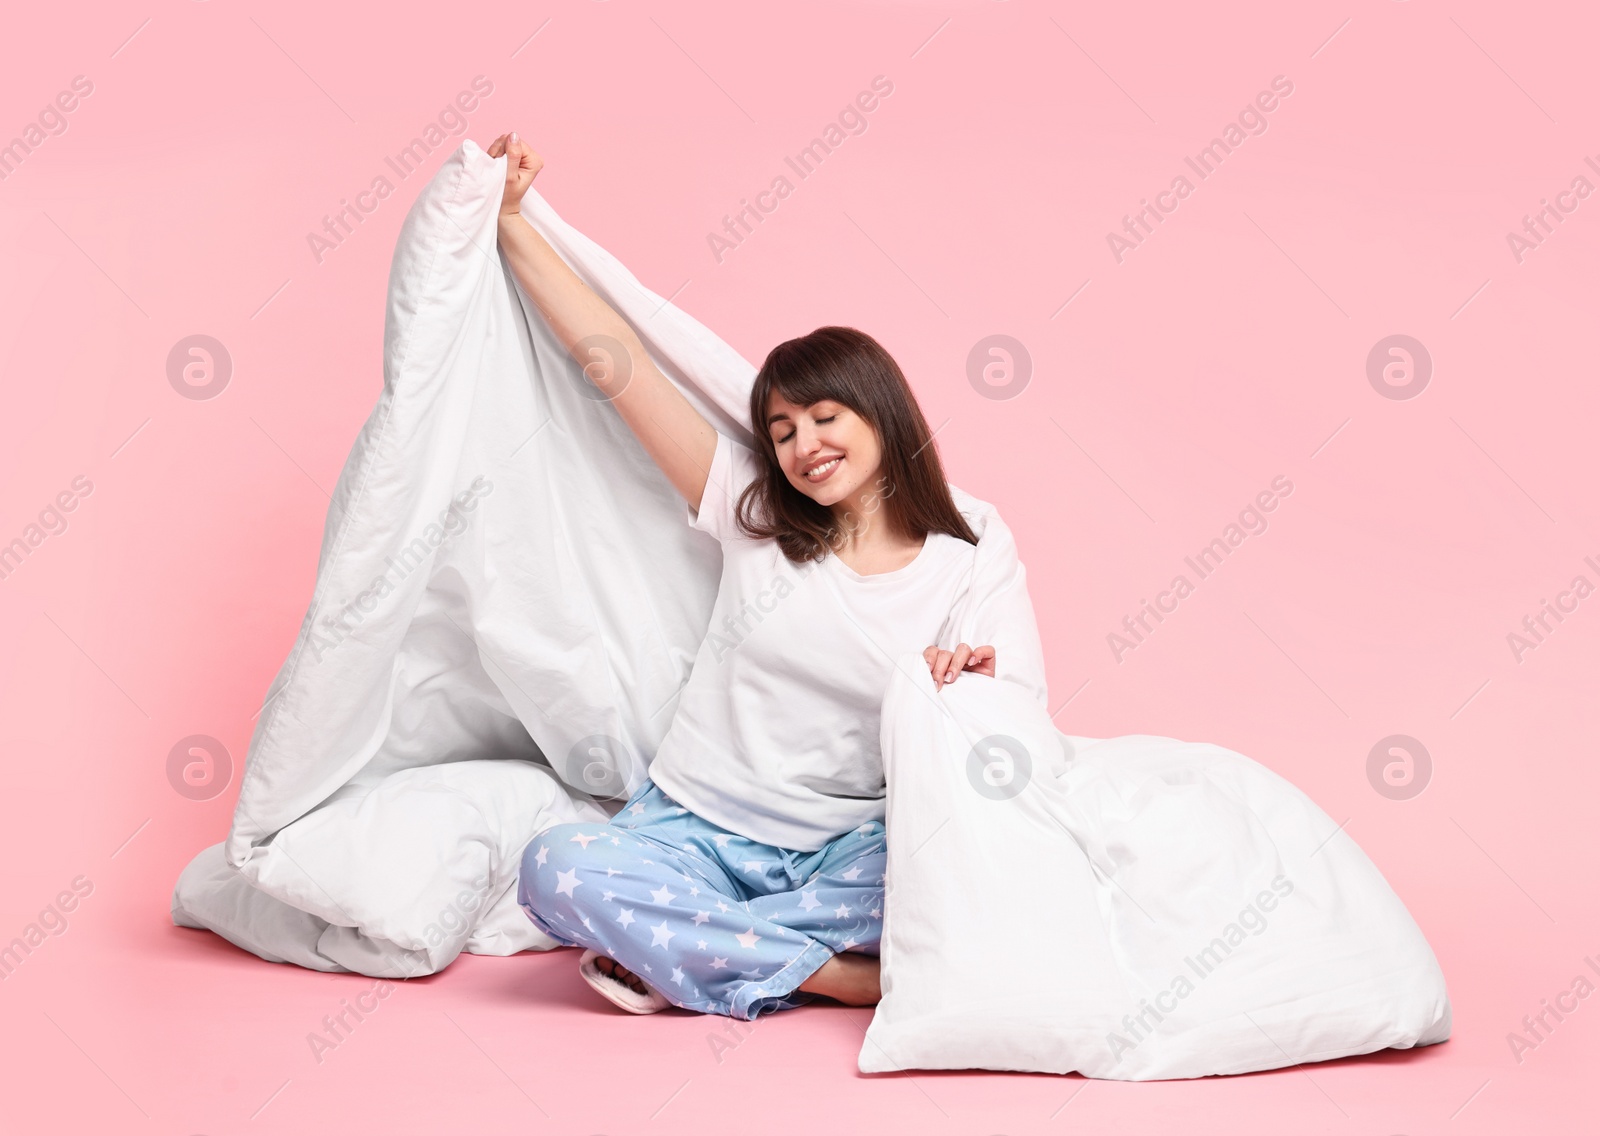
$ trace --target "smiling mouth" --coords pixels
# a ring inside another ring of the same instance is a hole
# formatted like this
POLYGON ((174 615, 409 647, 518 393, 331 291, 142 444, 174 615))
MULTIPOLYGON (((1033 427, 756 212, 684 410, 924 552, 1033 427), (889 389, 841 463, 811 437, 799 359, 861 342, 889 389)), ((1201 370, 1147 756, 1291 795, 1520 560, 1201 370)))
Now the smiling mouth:
POLYGON ((842 456, 830 460, 807 471, 803 475, 808 482, 816 483, 826 480, 834 471, 843 460, 842 456))

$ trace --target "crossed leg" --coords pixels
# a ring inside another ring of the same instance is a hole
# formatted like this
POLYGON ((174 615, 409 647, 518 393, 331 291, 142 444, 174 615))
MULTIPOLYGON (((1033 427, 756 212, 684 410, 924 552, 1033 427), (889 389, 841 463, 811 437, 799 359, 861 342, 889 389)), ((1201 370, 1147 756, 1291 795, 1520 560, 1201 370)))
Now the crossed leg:
POLYGON ((818 994, 861 1006, 877 1001, 876 954, 882 923, 883 838, 881 824, 864 825, 815 852, 799 853, 764 845, 712 827, 655 790, 642 796, 610 824, 585 823, 556 826, 533 840, 524 853, 518 899, 528 917, 560 943, 588 947, 604 958, 595 965, 642 992, 652 988, 682 1008, 748 1019, 765 1010, 791 1008, 818 994))

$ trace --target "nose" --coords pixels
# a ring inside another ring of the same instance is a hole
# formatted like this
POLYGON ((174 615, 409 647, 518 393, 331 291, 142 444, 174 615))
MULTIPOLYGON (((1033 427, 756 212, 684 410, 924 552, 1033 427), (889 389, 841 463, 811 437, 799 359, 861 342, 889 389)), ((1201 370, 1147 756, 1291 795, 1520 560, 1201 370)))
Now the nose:
POLYGON ((808 457, 819 452, 821 448, 820 439, 814 426, 807 421, 802 420, 796 424, 796 453, 802 457, 808 457))

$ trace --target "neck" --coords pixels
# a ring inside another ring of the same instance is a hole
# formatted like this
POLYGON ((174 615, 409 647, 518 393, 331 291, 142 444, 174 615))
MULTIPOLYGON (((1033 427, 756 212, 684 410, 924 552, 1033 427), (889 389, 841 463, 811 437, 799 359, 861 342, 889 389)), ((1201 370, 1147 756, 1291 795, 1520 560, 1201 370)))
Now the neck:
POLYGON ((905 540, 906 534, 897 532, 884 496, 871 486, 875 479, 869 478, 868 483, 851 495, 831 506, 835 531, 837 535, 835 547, 851 550, 896 543, 905 540))

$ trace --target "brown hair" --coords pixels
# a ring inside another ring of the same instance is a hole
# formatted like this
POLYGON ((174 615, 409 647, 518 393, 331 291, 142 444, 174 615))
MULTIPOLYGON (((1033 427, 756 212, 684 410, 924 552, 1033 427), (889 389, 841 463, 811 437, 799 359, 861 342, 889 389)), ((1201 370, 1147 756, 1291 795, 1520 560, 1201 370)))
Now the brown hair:
POLYGON ((850 327, 828 326, 778 345, 770 352, 756 376, 750 398, 750 416, 759 451, 765 458, 764 473, 746 485, 733 512, 739 528, 754 539, 775 539, 786 558, 793 562, 821 560, 842 538, 832 511, 794 488, 780 468, 767 422, 769 398, 774 391, 801 407, 823 400, 838 401, 862 417, 876 432, 882 453, 877 480, 891 525, 910 538, 938 531, 976 545, 979 541, 953 502, 931 433, 900 367, 873 337, 850 327))

